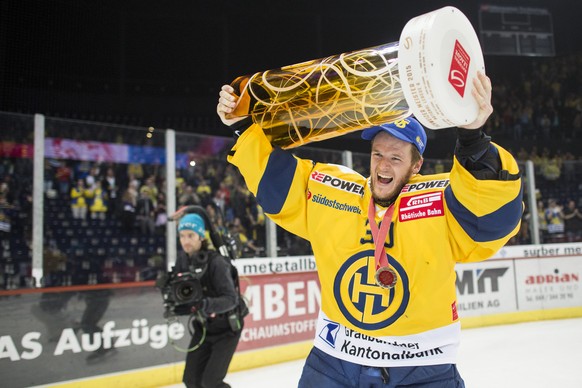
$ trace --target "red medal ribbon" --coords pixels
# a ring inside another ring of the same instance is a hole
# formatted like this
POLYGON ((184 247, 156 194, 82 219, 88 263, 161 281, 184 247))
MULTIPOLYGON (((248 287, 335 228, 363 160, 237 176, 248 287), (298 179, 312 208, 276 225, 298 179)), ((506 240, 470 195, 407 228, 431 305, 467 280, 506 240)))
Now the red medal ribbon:
POLYGON ((380 228, 379 230, 375 220, 375 216, 376 212, 375 205, 373 198, 371 196, 368 211, 368 217, 373 239, 375 246, 375 255, 374 253, 376 268, 385 267, 389 267, 389 265, 386 253, 384 249, 384 245, 388 229, 391 223, 391 219, 394 211, 394 204, 391 204, 386 211, 382 219, 380 228))

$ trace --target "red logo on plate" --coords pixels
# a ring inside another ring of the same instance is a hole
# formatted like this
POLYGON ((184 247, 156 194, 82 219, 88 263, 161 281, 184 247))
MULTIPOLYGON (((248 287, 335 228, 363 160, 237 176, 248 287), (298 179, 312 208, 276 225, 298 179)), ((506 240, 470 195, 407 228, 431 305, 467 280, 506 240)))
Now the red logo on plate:
POLYGON ((399 220, 402 222, 418 219, 439 216, 444 216, 443 203, 443 194, 441 191, 437 191, 403 198, 400 203, 399 212, 399 220))
POLYGON ((456 321, 458 318, 458 313, 456 303, 456 301, 454 301, 451 307, 452 309, 452 315, 453 321, 456 321))
POLYGON ((449 73, 448 81, 459 94, 463 98, 467 81, 467 76, 470 62, 470 58, 468 54, 465 50, 461 45, 457 39, 455 42, 454 50, 449 73))

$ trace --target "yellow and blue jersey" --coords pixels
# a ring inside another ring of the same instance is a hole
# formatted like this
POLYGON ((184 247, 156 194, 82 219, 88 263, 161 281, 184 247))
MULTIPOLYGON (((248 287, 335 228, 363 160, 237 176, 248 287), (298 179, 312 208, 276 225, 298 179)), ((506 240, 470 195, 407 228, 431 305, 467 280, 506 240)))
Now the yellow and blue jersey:
MULTIPOLYGON (((330 354, 356 363, 380 366, 428 364, 454 362, 460 329, 456 310, 455 263, 485 260, 494 254, 519 230, 522 208, 521 180, 478 180, 455 159, 451 172, 426 176, 414 175, 404 187, 394 205, 394 212, 384 245, 390 266, 395 272, 398 280, 393 289, 380 288, 375 281, 374 244, 368 218, 368 207, 371 196, 369 180, 353 170, 339 165, 319 163, 298 158, 287 151, 273 148, 258 125, 253 125, 238 139, 228 160, 238 167, 249 189, 253 193, 269 218, 282 227, 311 242, 321 286, 321 311, 315 345, 330 354), (421 355, 417 357, 393 356, 403 347, 421 355), (392 358, 375 359, 372 355, 391 347, 392 358), (440 354, 448 345, 451 349, 449 354, 440 354), (357 348, 345 347, 346 343, 357 348)), ((502 168, 512 174, 519 174, 518 167, 513 157, 499 146, 492 144, 500 159, 502 168)), ((381 221, 377 214, 376 223, 381 221)))

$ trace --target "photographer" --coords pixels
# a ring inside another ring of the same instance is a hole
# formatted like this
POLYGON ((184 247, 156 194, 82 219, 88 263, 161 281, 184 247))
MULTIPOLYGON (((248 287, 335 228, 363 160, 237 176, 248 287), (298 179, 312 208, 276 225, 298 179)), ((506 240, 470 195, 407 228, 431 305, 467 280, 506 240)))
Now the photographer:
POLYGON ((175 306, 173 311, 175 315, 195 314, 199 318, 190 321, 194 324, 195 329, 189 346, 193 351, 188 352, 183 377, 183 381, 187 387, 203 387, 207 388, 224 387, 230 386, 223 381, 240 338, 242 327, 242 318, 232 323, 233 311, 238 307, 238 295, 231 272, 230 263, 218 252, 208 249, 208 242, 206 238, 206 228, 202 217, 191 213, 183 216, 179 222, 178 229, 180 242, 183 252, 179 253, 173 274, 191 273, 195 278, 199 279, 202 287, 202 296, 193 302, 175 306))

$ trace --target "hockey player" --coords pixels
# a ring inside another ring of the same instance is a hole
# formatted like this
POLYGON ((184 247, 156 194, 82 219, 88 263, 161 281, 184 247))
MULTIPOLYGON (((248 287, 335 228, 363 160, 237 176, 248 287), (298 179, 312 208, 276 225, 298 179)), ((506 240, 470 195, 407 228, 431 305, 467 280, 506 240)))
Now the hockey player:
POLYGON ((261 128, 245 116, 227 118, 238 104, 238 98, 232 86, 224 85, 220 92, 217 112, 223 122, 231 127, 238 138, 228 158, 241 172, 250 191, 254 194, 267 215, 278 225, 310 241, 317 265, 321 289, 321 306, 313 349, 308 357, 299 383, 299 387, 463 387, 464 383, 455 366, 461 328, 456 306, 455 263, 482 261, 493 255, 519 230, 522 207, 521 181, 517 163, 508 152, 493 142, 481 129, 492 112, 490 79, 480 72, 474 82, 473 95, 479 106, 479 114, 474 122, 457 129, 458 134, 453 167, 449 173, 420 175, 427 138, 423 127, 412 117, 393 123, 370 128, 362 131, 362 137, 371 141, 370 177, 366 178, 346 167, 300 159, 286 151, 272 147, 261 128))

